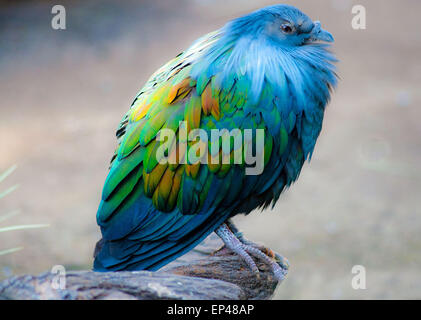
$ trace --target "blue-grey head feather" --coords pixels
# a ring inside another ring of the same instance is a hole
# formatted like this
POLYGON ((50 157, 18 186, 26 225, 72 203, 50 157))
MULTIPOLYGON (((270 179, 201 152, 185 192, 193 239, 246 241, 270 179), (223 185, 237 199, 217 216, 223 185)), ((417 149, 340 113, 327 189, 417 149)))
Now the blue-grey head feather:
POLYGON ((232 77, 239 78, 246 76, 250 81, 251 85, 248 100, 256 102, 259 98, 265 81, 269 82, 279 98, 287 99, 288 91, 294 94, 298 107, 304 109, 309 106, 308 99, 315 99, 325 105, 330 97, 330 90, 336 86, 337 78, 334 64, 337 60, 329 50, 330 45, 324 42, 334 42, 331 34, 322 29, 318 21, 314 22, 306 15, 296 8, 288 5, 272 5, 231 21, 217 32, 218 39, 205 51, 200 64, 193 69, 193 77, 199 77, 205 73, 207 78, 221 72, 220 81, 232 81, 232 77))

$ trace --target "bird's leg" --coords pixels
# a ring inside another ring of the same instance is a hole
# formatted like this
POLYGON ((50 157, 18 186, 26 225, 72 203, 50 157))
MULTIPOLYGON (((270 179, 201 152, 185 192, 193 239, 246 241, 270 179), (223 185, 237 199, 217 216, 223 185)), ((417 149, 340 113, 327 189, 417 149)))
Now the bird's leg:
POLYGON ((254 274, 259 275, 259 270, 253 260, 246 251, 243 244, 240 242, 227 226, 224 222, 215 232, 221 239, 224 243, 226 247, 230 249, 244 259, 245 261, 254 274))
POLYGON ((271 250, 271 249, 262 245, 254 243, 254 242, 247 240, 239 230, 229 218, 225 223, 226 223, 228 227, 237 238, 239 241, 246 245, 251 246, 256 248, 262 252, 267 256, 275 260, 283 269, 288 270, 289 268, 289 263, 287 259, 271 250))
POLYGON ((261 259, 271 266, 273 272, 276 278, 281 281, 285 278, 286 270, 282 268, 272 259, 255 246, 241 242, 231 230, 225 222, 219 228, 215 230, 216 234, 221 238, 227 248, 231 249, 234 253, 238 254, 245 261, 252 271, 254 273, 259 277, 259 270, 256 264, 249 254, 251 254, 261 259))

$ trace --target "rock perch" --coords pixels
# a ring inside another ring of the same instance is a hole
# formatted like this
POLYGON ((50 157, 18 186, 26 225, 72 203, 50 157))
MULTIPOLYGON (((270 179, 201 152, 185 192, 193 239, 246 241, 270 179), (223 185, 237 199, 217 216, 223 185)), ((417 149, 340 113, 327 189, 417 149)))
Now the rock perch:
POLYGON ((140 300, 155 299, 201 299, 220 300, 270 299, 278 284, 269 267, 261 261, 256 259, 260 272, 260 278, 256 277, 239 257, 226 250, 211 254, 216 249, 222 245, 218 238, 212 235, 194 250, 157 272, 140 271, 130 272, 115 272, 101 273, 90 271, 67 271, 66 276, 66 284, 64 289, 54 289, 52 284, 57 275, 48 272, 35 276, 30 275, 16 276, 0 282, 0 299, 14 299, 93 300, 116 299, 136 299, 140 300))

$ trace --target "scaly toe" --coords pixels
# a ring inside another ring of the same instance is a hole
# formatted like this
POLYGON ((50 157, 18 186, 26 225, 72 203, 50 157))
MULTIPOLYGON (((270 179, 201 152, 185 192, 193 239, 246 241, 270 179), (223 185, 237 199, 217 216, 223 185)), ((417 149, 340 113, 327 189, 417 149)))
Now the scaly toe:
POLYGON ((240 234, 238 239, 229 227, 224 223, 214 231, 222 239, 226 247, 241 257, 259 280, 260 276, 260 272, 254 260, 249 254, 250 254, 262 260, 270 266, 274 274, 275 278, 281 281, 285 278, 289 265, 288 261, 280 255, 275 254, 272 250, 260 245, 257 245, 245 239, 240 234))
POLYGON ((256 248, 263 252, 265 255, 272 259, 276 261, 277 256, 279 256, 274 251, 269 248, 259 244, 254 243, 242 237, 243 238, 240 238, 241 243, 242 243, 247 246, 251 246, 256 248))
POLYGON ((253 246, 248 245, 244 245, 244 250, 249 253, 261 259, 270 266, 274 274, 276 279, 280 281, 284 280, 285 277, 287 272, 287 269, 282 268, 277 262, 265 254, 259 249, 253 246))
POLYGON ((279 281, 283 281, 285 279, 287 272, 287 270, 280 267, 276 264, 274 265, 277 266, 273 268, 273 272, 275 276, 275 278, 279 281))
POLYGON ((272 250, 269 248, 262 245, 256 244, 243 238, 241 242, 247 246, 250 246, 255 248, 259 250, 268 257, 274 261, 283 269, 288 270, 290 266, 289 261, 284 257, 276 253, 272 250))

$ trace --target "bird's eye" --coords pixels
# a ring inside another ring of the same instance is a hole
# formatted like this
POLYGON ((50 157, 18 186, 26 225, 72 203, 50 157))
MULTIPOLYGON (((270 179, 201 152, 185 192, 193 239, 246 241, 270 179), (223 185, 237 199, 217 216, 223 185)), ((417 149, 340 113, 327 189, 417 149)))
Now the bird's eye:
POLYGON ((286 34, 289 34, 293 32, 293 28, 288 24, 282 24, 281 27, 282 32, 286 34))

